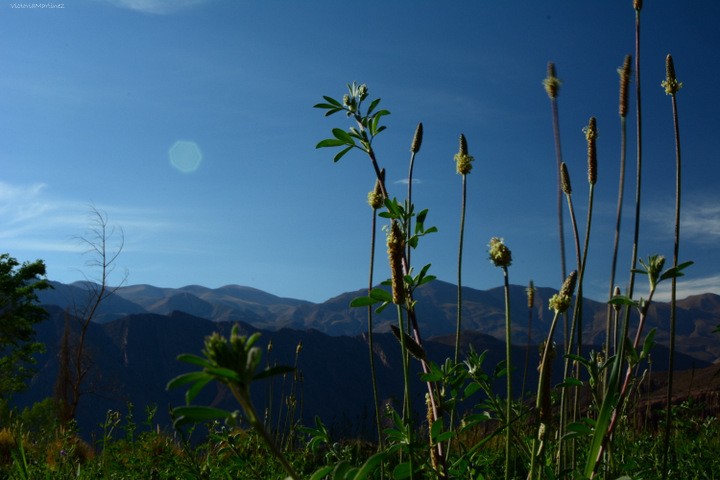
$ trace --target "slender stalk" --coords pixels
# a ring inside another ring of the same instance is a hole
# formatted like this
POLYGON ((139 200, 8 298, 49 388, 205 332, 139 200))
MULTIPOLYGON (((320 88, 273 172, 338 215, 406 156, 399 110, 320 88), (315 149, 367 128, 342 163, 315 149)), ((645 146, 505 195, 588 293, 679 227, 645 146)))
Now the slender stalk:
MULTIPOLYGON (((368 345, 369 361, 373 394, 373 401, 375 409, 375 417, 378 440, 378 447, 381 451, 384 447, 384 442, 382 433, 381 416, 374 358, 373 308, 370 304, 367 309, 368 321, 368 345)), ((374 272, 375 250, 377 227, 377 209, 382 206, 384 198, 378 181, 376 181, 374 190, 368 196, 368 201, 372 209, 371 235, 368 288, 369 293, 374 285, 374 272)), ((384 170, 380 172, 384 178, 384 170)), ((383 477, 384 472, 381 472, 381 477, 383 477)))
POLYGON ((511 352, 511 327, 510 304, 509 277, 507 266, 502 266, 504 281, 506 333, 506 379, 507 399, 505 415, 506 428, 505 459, 505 476, 506 480, 510 480, 510 463, 511 441, 511 433, 512 429, 511 425, 512 415, 512 384, 511 369, 512 365, 511 352))
POLYGON ((632 298, 634 292, 635 270, 637 266, 639 235, 642 179, 642 124, 640 58, 640 14, 642 6, 642 0, 634 0, 635 18, 635 67, 636 89, 636 128, 637 132, 636 161, 636 183, 635 206, 635 215, 633 245, 631 257, 631 271, 627 297, 632 298))
POLYGON ((301 478, 295 471, 282 452, 275 443, 264 427, 262 422, 259 418, 253 404, 249 399, 250 398, 249 391, 243 392, 239 391, 237 386, 232 385, 231 390, 236 399, 242 407, 250 424, 260 436, 280 463, 292 480, 300 480, 301 478))
MULTIPOLYGON (((609 300, 613 297, 614 293, 617 262, 623 205, 627 140, 627 123, 626 118, 628 107, 628 90, 630 73, 631 55, 626 55, 623 65, 619 70, 620 78, 619 108, 620 124, 620 135, 621 139, 618 196, 616 214, 616 220, 609 288, 609 300)), ((609 357, 611 353, 610 347, 613 334, 612 325, 613 309, 609 304, 607 308, 606 331, 605 356, 609 357)), ((607 371, 606 369, 605 380, 605 384, 607 379, 607 371)))
MULTIPOLYGON (((580 253, 580 246, 578 228, 572 200, 572 190, 569 175, 566 164, 564 162, 561 166, 562 187, 566 197, 571 223, 576 255, 576 262, 578 271, 582 263, 580 253)), ((560 461, 558 463, 558 471, 564 470, 565 459, 565 446, 564 433, 568 423, 567 418, 568 409, 567 400, 567 389, 562 389, 560 404, 560 418, 559 423, 560 437, 558 443, 558 448, 560 461)), ((564 353, 568 354, 572 353, 574 332, 565 337, 564 353)), ((563 378, 567 378, 569 367, 569 361, 566 357, 563 368, 563 378)), ((563 313, 567 318, 567 312, 563 313)))
POLYGON ((525 388, 529 364, 529 360, 532 338, 532 325, 535 289, 533 281, 531 279, 528 286, 526 289, 528 303, 528 312, 527 341, 525 360, 520 398, 524 399, 525 388))
MULTIPOLYGON (((409 360, 407 347, 404 328, 404 322, 403 313, 401 305, 396 305, 400 335, 401 353, 403 368, 404 392, 404 398, 403 419, 407 429, 408 441, 409 446, 412 447, 412 442, 413 428, 411 418, 412 414, 410 396, 409 360)), ((414 478, 413 456, 411 450, 408 455, 410 466, 410 479, 414 478)))
POLYGON ((462 263, 463 253, 464 235, 467 189, 467 175, 462 175, 462 189, 461 210, 458 255, 457 280, 457 308, 456 331, 454 358, 456 364, 459 360, 460 343, 461 337, 462 315, 462 263))
MULTIPOLYGON (((668 54, 666 62, 667 77, 664 85, 667 93, 671 95, 672 105, 676 159, 675 212, 673 267, 677 268, 678 264, 680 232, 681 186, 681 160, 679 120, 676 96, 677 91, 681 88, 682 84, 677 81, 672 57, 668 54)), ((676 284, 677 278, 673 276, 671 286, 670 338, 668 374, 668 382, 666 398, 666 417, 663 446, 663 459, 662 478, 666 479, 668 475, 668 462, 670 454, 670 437, 672 425, 672 417, 671 412, 673 392, 674 363, 676 324, 676 284)))

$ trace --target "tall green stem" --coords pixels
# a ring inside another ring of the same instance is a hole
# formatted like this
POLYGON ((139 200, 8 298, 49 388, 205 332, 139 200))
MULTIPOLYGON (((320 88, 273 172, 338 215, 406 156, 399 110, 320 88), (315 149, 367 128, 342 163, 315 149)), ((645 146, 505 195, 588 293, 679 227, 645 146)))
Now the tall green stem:
POLYGON ((506 354, 506 379, 507 399, 505 417, 506 428, 505 461, 505 476, 506 480, 510 480, 510 460, 511 440, 512 400, 512 381, 511 370, 512 366, 511 351, 511 326, 510 303, 509 277, 507 267, 503 266, 505 306, 506 354))
MULTIPOLYGON (((667 55, 667 81, 666 92, 670 89, 672 104, 676 161, 675 214, 673 262, 674 269, 678 267, 680 232, 681 188, 681 160, 679 119, 675 92, 680 89, 681 85, 675 77, 675 71, 672 57, 667 55)), ((664 436, 663 466, 662 475, 665 480, 668 475, 668 462, 670 454, 670 439, 672 420, 671 412, 673 391, 676 320, 676 277, 673 276, 671 286, 670 338, 668 374, 668 382, 666 398, 666 418, 664 436)))
MULTIPOLYGON (((368 341, 369 361, 373 394, 373 399, 375 410, 375 416, 378 439, 378 443, 379 449, 383 449, 383 440, 380 409, 374 358, 373 310, 373 307, 368 305, 368 341)), ((371 240, 370 257, 369 272, 368 293, 372 290, 373 286, 374 268, 376 233, 377 218, 376 214, 377 210, 373 208, 371 231, 371 240)))
POLYGON ((458 255, 457 278, 457 308, 456 331, 454 361, 456 364, 459 360, 460 343, 461 337, 462 315, 462 261, 463 255, 464 233, 466 205, 467 183, 466 181, 467 175, 462 175, 462 189, 461 210, 458 255))

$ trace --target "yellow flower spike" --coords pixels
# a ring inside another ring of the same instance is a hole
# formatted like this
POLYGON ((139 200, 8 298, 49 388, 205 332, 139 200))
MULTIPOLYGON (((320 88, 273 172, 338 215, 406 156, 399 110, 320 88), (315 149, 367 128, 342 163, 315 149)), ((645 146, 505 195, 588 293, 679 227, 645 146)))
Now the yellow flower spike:
POLYGON ((505 268, 511 265, 512 261, 512 255, 510 250, 504 243, 503 238, 493 237, 488 245, 489 249, 489 260, 497 267, 505 268))
POLYGON ((660 84, 665 90, 666 95, 674 95, 682 88, 683 84, 677 80, 675 72, 674 63, 671 55, 669 53, 666 58, 666 79, 660 84))
POLYGON ((474 161, 474 157, 468 154, 467 142, 464 134, 461 134, 459 140, 459 151, 454 157, 456 164, 456 169, 457 173, 461 175, 465 175, 469 174, 472 169, 472 162, 474 161))
POLYGON ((550 62, 548 64, 548 73, 547 77, 543 81, 543 85, 546 92, 551 99, 557 98, 561 82, 556 76, 554 63, 550 62))

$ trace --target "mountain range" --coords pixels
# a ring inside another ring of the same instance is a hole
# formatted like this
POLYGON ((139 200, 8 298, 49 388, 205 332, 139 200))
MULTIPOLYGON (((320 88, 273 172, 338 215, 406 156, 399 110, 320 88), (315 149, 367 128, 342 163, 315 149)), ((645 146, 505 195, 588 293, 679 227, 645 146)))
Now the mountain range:
MULTIPOLYGON (((257 404, 266 406, 271 423, 288 422, 286 401, 289 395, 295 395, 298 407, 293 417, 309 425, 316 414, 336 431, 349 435, 365 435, 370 431, 373 408, 368 359, 367 308, 350 308, 350 300, 366 293, 361 290, 345 293, 320 304, 275 296, 249 287, 227 286, 215 290, 195 285, 176 289, 137 285, 119 288, 103 302, 95 323, 88 330, 87 348, 93 367, 78 409, 78 424, 87 436, 102 424, 109 409, 126 412, 128 403, 133 404, 137 415, 148 406, 158 406, 156 422, 167 428, 170 408, 184 403, 183 391, 165 391, 166 382, 193 367, 176 361, 179 353, 200 353, 204 337, 216 331, 227 335, 235 323, 246 334, 259 330, 267 364, 297 365, 296 374, 264 381, 253 388, 257 404)), ((53 289, 42 292, 39 299, 49 312, 48 320, 37 325, 37 339, 47 345, 47 352, 38 358, 39 370, 29 389, 14 398, 20 408, 52 395, 58 368, 58 352, 66 317, 79 310, 87 298, 88 284, 53 284, 53 289)), ((678 323, 676 371, 713 367, 720 355, 719 336, 711 331, 720 323, 720 296, 707 294, 678 301, 678 323)), ((504 294, 501 288, 484 291, 463 288, 463 350, 488 351, 484 366, 489 374, 504 357, 504 294)), ((440 363, 453 354, 457 288, 451 284, 435 280, 417 290, 418 316, 428 358, 440 363)), ((526 392, 535 388, 537 344, 545 338, 551 318, 546 303, 555 290, 538 287, 533 308, 529 311, 523 286, 511 286, 513 357, 517 365, 524 365, 528 341, 528 317, 532 311, 531 343, 526 392)), ((387 331, 395 319, 389 309, 375 317, 374 353, 381 403, 397 405, 403 394, 398 341, 387 331)), ((663 344, 667 338, 668 304, 657 303, 651 308, 648 328, 657 327, 656 344, 652 351, 652 371, 666 370, 668 354, 663 344)), ((584 341, 588 349, 601 344, 607 306, 586 299, 584 341)), ((197 401, 227 408, 237 408, 227 391, 211 384, 197 401)), ((412 393, 417 410, 423 409, 424 395, 421 382, 416 382, 412 393)), ((514 392, 520 392, 522 368, 516 369, 514 392)), ((555 362, 553 383, 561 382, 560 360, 555 362)), ((496 387, 503 392, 504 383, 501 379, 496 387)), ((419 373, 418 362, 414 362, 415 375, 419 373)))

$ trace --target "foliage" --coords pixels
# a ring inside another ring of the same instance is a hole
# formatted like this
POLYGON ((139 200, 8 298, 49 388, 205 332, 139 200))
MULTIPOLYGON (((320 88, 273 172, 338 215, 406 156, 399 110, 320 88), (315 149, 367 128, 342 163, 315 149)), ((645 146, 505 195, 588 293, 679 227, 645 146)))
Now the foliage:
POLYGON ((46 317, 46 312, 37 303, 37 292, 50 286, 45 277, 46 271, 44 263, 40 260, 20 264, 16 259, 7 254, 1 254, 0 259, 0 398, 5 398, 25 388, 25 383, 33 374, 34 355, 43 351, 44 346, 35 341, 35 325, 46 317))

